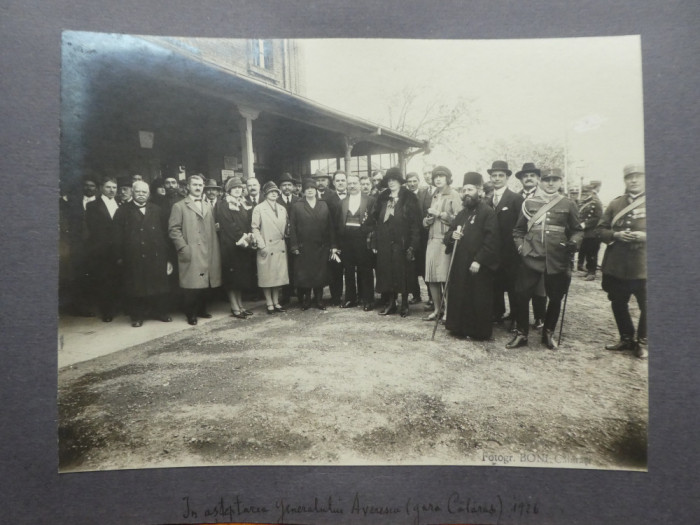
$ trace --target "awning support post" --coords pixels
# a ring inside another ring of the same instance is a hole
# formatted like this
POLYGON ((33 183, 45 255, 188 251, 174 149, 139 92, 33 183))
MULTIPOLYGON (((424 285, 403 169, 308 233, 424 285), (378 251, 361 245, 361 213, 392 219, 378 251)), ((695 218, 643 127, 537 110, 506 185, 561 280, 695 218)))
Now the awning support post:
POLYGON ((260 112, 251 108, 240 106, 238 108, 240 114, 243 118, 239 122, 239 126, 241 138, 242 161, 243 169, 244 179, 255 177, 254 166, 253 138, 252 135, 252 121, 258 118, 260 112))

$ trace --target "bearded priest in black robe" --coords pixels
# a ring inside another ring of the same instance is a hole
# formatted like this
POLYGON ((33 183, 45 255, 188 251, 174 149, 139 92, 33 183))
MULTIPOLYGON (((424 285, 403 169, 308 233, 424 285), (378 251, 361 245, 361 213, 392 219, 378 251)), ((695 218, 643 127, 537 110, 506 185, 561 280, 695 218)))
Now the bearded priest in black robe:
POLYGON ((448 252, 454 252, 451 268, 448 276, 446 320, 445 326, 453 335, 478 340, 489 340, 492 335, 492 315, 494 276, 499 264, 500 248, 497 217, 494 211, 483 199, 483 178, 480 173, 469 172, 464 175, 463 185, 460 191, 463 207, 452 223, 444 238, 448 252))

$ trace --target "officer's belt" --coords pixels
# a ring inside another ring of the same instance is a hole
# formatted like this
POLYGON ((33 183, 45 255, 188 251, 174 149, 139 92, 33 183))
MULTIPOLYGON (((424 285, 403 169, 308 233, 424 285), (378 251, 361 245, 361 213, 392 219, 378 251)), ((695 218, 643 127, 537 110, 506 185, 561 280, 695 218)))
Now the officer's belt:
POLYGON ((547 225, 537 224, 537 225, 532 226, 531 231, 539 231, 544 229, 546 231, 557 231, 564 232, 566 231, 566 227, 557 225, 547 225))

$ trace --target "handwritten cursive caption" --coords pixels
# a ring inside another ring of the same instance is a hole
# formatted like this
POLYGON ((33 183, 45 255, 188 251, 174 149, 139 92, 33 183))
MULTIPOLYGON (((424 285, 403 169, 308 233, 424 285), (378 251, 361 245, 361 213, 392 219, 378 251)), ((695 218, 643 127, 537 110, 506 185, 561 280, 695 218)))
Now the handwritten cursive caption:
POLYGON ((542 522, 541 507, 539 501, 498 495, 490 499, 475 498, 454 491, 445 497, 432 500, 409 497, 402 501, 381 501, 359 493, 343 498, 331 495, 300 501, 283 497, 271 502, 257 501, 239 496, 220 496, 217 500, 210 502, 195 501, 189 496, 182 497, 183 508, 181 518, 191 523, 222 523, 243 520, 261 523, 303 523, 306 517, 325 515, 324 524, 333 521, 331 515, 348 515, 360 521, 367 518, 378 519, 392 517, 391 522, 400 522, 403 518, 407 524, 419 525, 438 521, 502 525, 526 523, 533 517, 532 523, 542 522))

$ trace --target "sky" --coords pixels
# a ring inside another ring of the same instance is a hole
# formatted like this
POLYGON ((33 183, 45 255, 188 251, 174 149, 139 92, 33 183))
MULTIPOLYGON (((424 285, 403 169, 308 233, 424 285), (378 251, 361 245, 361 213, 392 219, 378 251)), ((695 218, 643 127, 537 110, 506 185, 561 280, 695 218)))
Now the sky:
POLYGON ((301 40, 306 76, 306 96, 328 106, 380 124, 388 123, 388 107, 398 91, 407 87, 420 93, 419 104, 435 98, 450 105, 462 99, 468 102, 470 121, 468 128, 450 137, 452 148, 437 147, 429 155, 413 158, 408 170, 422 171, 425 166, 440 164, 448 166, 456 174, 477 170, 485 175, 493 160, 507 159, 513 172, 532 159, 511 158, 497 143, 513 144, 526 137, 537 143, 566 145, 568 170, 577 180, 602 180, 601 197, 605 203, 624 191, 622 167, 631 163, 643 163, 644 153, 641 50, 639 36, 590 38, 513 40, 429 40, 345 39, 301 40))

